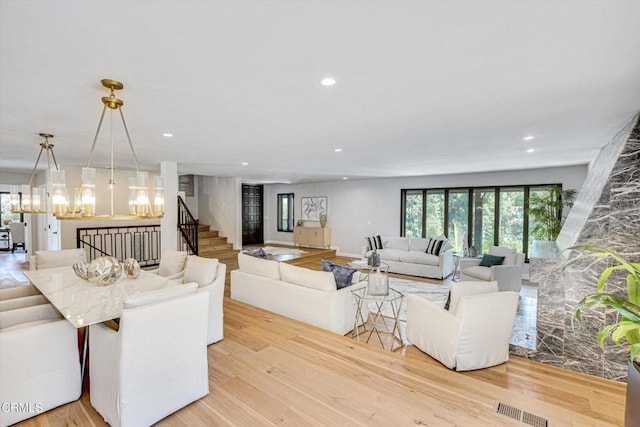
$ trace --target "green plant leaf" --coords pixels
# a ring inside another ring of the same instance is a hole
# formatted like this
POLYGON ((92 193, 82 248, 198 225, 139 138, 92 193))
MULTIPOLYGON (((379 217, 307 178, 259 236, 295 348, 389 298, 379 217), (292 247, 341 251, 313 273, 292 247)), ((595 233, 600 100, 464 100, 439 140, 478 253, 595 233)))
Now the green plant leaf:
POLYGON ((627 295, 630 302, 637 305, 640 305, 640 278, 631 274, 627 275, 627 295))
POLYGON ((615 344, 620 345, 620 341, 623 337, 627 338, 627 341, 631 342, 627 337, 629 334, 629 332, 635 332, 640 331, 640 324, 630 321, 621 321, 614 325, 609 325, 615 327, 611 334, 611 338, 615 344))
MULTIPOLYGON (((601 329, 598 333, 596 339, 599 346, 604 349, 604 342, 605 340, 612 332, 617 326, 617 324, 612 324, 614 325, 608 325, 601 329)), ((615 343, 619 345, 617 342, 615 343)))

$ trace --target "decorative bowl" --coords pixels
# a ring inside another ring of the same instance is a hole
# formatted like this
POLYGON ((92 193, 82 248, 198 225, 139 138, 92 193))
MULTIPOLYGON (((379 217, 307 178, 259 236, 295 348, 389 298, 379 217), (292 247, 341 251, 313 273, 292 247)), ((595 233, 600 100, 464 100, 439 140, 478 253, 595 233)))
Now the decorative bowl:
POLYGON ((141 268, 138 262, 135 258, 129 258, 124 261, 123 267, 125 276, 130 279, 134 279, 138 278, 140 274, 141 268))
POLYGON ((123 272, 123 268, 119 261, 114 257, 109 256, 105 256, 96 259, 89 264, 83 263, 78 263, 73 265, 73 270, 77 276, 88 281, 93 284, 99 286, 107 286, 116 282, 121 276, 123 272))

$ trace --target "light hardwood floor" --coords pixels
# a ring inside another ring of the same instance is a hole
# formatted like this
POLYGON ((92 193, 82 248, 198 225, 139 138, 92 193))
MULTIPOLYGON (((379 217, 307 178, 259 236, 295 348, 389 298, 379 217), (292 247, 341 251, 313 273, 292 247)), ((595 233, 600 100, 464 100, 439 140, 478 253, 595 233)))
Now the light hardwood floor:
MULTIPOLYGON (((453 426, 483 426, 524 425, 493 413, 498 400, 549 420, 551 426, 622 426, 624 414, 625 385, 512 356, 508 362, 497 367, 462 373, 450 371, 411 345, 393 353, 225 298, 225 339, 208 347, 210 395, 160 421, 162 426, 239 426, 288 425, 331 426, 361 425, 401 426, 412 425, 453 426)), ((90 404, 86 391, 81 399, 21 423, 27 426, 106 425, 90 404)), ((12 260, 8 254, 0 254, 0 266, 4 271, 12 260)))

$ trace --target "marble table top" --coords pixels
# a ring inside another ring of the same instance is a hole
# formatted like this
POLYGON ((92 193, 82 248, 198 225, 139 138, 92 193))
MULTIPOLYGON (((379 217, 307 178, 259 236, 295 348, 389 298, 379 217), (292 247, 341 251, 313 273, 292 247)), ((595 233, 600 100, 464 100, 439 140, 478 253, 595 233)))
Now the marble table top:
POLYGON ((83 327, 120 317, 122 312, 124 298, 141 293, 180 285, 180 283, 154 274, 143 271, 137 279, 130 279, 123 277, 113 284, 108 286, 96 286, 87 281, 76 276, 71 267, 62 267, 24 272, 25 275, 31 282, 60 312, 63 316, 77 328, 83 327))

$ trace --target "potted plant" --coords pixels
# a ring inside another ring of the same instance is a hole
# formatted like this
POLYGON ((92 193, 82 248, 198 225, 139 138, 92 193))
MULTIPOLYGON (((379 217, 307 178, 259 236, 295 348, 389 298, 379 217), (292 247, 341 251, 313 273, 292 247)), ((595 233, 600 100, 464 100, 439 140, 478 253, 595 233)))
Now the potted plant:
POLYGON ((536 240, 555 241, 562 227, 562 211, 563 207, 572 207, 576 194, 576 190, 572 189, 563 191, 561 186, 553 186, 552 188, 530 192, 528 213, 533 218, 533 227, 531 233, 536 240))
POLYGON ((612 250, 600 246, 585 244, 569 248, 583 253, 568 263, 566 267, 582 259, 590 257, 610 257, 617 263, 603 270, 597 282, 597 292, 586 296, 575 307, 573 319, 581 323, 583 310, 598 306, 605 306, 610 307, 617 311, 620 315, 616 322, 605 326, 597 333, 597 341, 600 347, 604 349, 604 342, 609 336, 616 345, 627 348, 630 353, 628 371, 627 394, 625 420, 625 426, 640 426, 640 371, 640 263, 630 262, 612 250), (605 292, 606 283, 613 272, 626 270, 627 274, 626 281, 627 292, 625 297, 605 292))

